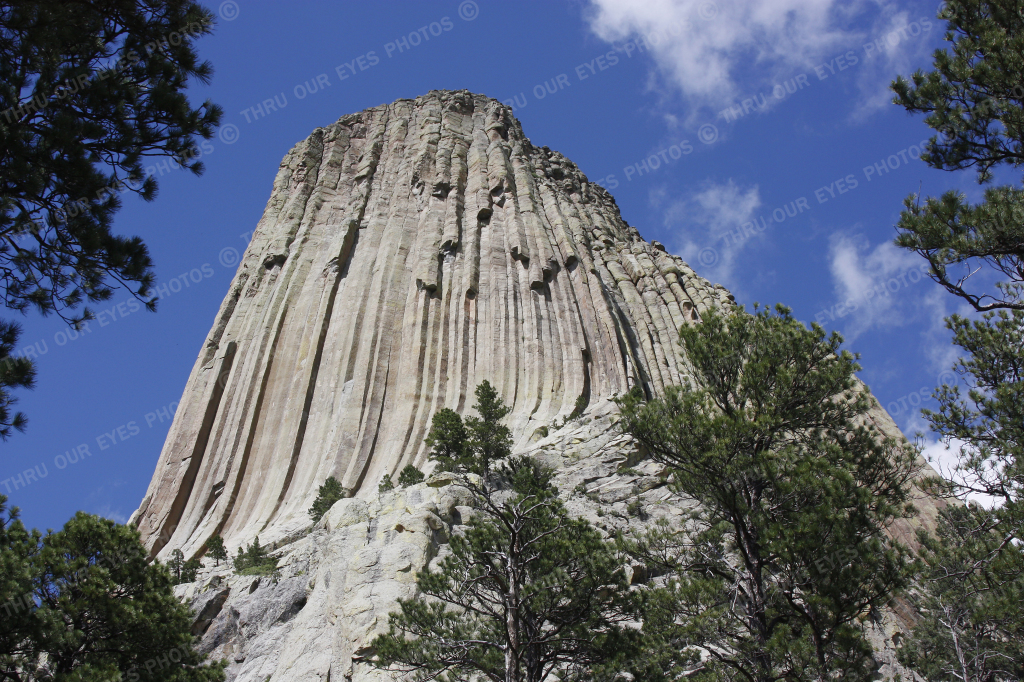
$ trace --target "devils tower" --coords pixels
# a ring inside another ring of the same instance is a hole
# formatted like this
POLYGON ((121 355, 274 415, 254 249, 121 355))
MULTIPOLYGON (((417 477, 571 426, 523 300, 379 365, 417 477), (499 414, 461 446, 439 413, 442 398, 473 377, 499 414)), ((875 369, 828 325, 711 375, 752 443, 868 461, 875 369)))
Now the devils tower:
POLYGON ((674 332, 705 309, 731 298, 623 221, 613 198, 561 154, 532 144, 504 104, 465 91, 433 93, 348 115, 297 144, 283 159, 268 203, 190 377, 147 494, 135 518, 148 545, 157 552, 167 546, 194 552, 216 531, 234 546, 257 535, 272 541, 309 524, 307 511, 322 480, 333 474, 358 497, 373 494, 380 478, 409 464, 425 465, 424 439, 433 413, 443 407, 465 411, 475 385, 487 378, 514 409, 509 419, 520 447, 539 429, 569 415, 579 400, 590 403, 641 385, 649 394, 681 379, 674 332))
MULTIPOLYGON (((518 452, 527 452, 553 467, 570 511, 619 528, 633 524, 625 501, 641 500, 656 518, 681 521, 689 506, 668 490, 664 468, 648 460, 617 427, 613 397, 637 386, 653 397, 685 376, 676 330, 733 298, 623 221, 613 197, 559 153, 531 143, 508 107, 492 99, 464 91, 436 91, 344 116, 296 145, 283 159, 265 209, 189 378, 146 496, 132 518, 153 555, 163 559, 179 548, 188 557, 201 555, 209 538, 220 533, 231 553, 258 537, 279 558, 280 581, 234 575, 225 566, 204 568, 199 581, 178 590, 192 602, 203 651, 230 661, 229 680, 385 680, 365 660, 367 642, 385 627, 396 599, 414 594, 416 577, 471 511, 456 487, 437 476, 411 487, 380 493, 378 483, 411 463, 430 472, 424 438, 438 409, 469 410, 475 385, 488 379, 512 409, 508 419, 518 452), (332 474, 353 492, 313 526, 308 512, 320 485, 332 474)), ((869 416, 886 435, 900 435, 889 416, 877 406, 869 416)))

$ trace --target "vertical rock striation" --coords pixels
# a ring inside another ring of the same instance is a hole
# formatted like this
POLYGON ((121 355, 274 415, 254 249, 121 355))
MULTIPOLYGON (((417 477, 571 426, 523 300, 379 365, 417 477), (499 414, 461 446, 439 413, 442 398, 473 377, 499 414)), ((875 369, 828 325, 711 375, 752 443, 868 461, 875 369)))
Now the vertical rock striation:
POLYGON ((638 385, 653 396, 686 372, 676 348, 676 329, 733 297, 624 223, 613 198, 558 152, 531 144, 506 105, 466 91, 433 91, 414 100, 402 100, 346 116, 297 144, 283 160, 269 201, 192 372, 146 496, 133 518, 154 554, 177 548, 192 556, 217 532, 234 548, 258 535, 266 543, 292 538, 309 527, 308 510, 320 484, 332 474, 361 498, 374 497, 379 480, 411 463, 423 467, 427 452, 423 443, 433 414, 443 407, 467 411, 478 383, 487 378, 512 408, 509 419, 519 450, 528 446, 539 428, 570 414, 579 400, 593 403, 638 385))

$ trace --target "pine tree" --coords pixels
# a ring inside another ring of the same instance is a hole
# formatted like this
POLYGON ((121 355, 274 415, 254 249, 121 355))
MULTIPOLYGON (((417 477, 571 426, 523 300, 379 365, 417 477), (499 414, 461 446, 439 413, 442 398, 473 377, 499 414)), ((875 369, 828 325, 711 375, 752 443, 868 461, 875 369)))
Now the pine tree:
POLYGON ((334 476, 330 476, 326 480, 319 488, 318 495, 309 511, 310 516, 313 518, 314 522, 318 522, 329 509, 339 500, 349 496, 350 491, 342 487, 340 483, 334 476))
POLYGON ((219 566, 219 562, 226 559, 228 555, 224 543, 223 539, 219 534, 213 536, 208 540, 206 545, 208 555, 216 561, 215 565, 219 566))
POLYGON ((904 644, 902 656, 922 674, 937 682, 962 679, 998 682, 1021 679, 1024 656, 1024 618, 1019 607, 1024 593, 1024 559, 1020 550, 1024 537, 1024 467, 1021 461, 1024 430, 1024 312, 1001 310, 984 314, 981 320, 971 320, 955 315, 946 320, 954 335, 953 343, 965 352, 953 367, 961 383, 940 386, 935 393, 940 409, 922 411, 933 428, 956 453, 956 462, 944 472, 947 479, 931 478, 931 492, 958 498, 968 506, 950 505, 939 512, 941 517, 935 538, 920 533, 927 568, 917 602, 925 617, 904 644), (983 508, 970 497, 985 499, 992 508, 983 508))
POLYGON ((177 584, 190 583, 196 581, 198 571, 204 566, 196 556, 186 561, 183 553, 179 548, 172 551, 171 556, 168 562, 168 568, 171 574, 173 584, 177 584))
POLYGON ((20 520, 17 508, 7 508, 5 496, 0 495, 0 675, 17 668, 33 645, 42 639, 42 624, 35 614, 36 602, 37 576, 31 563, 39 548, 41 537, 38 531, 26 529, 20 520))
POLYGON ((408 487, 414 485, 423 481, 425 477, 423 473, 417 469, 414 465, 410 464, 404 467, 400 473, 398 480, 398 485, 401 487, 408 487))
POLYGON ((178 584, 182 582, 182 571, 186 562, 185 561, 183 552, 179 549, 174 549, 172 552, 168 562, 168 567, 174 584, 178 584))
POLYGON ((11 413, 11 408, 17 401, 8 388, 34 388, 36 369, 29 358, 13 356, 21 331, 20 327, 15 323, 0 321, 0 440, 6 440, 11 434, 13 430, 24 431, 27 425, 27 416, 21 412, 11 413))
POLYGON ((385 474, 382 478, 378 486, 378 493, 382 494, 393 489, 394 489, 394 484, 392 481, 390 474, 385 474))
MULTIPOLYGON (((894 102, 912 113, 926 113, 925 123, 941 135, 932 137, 922 159, 934 168, 946 170, 977 168, 979 183, 988 184, 993 178, 993 169, 1004 164, 1017 168, 1024 162, 1024 16, 1021 0, 949 0, 943 4, 939 17, 947 22, 946 38, 951 48, 935 51, 933 72, 916 71, 910 81, 900 76, 893 82, 894 102)), ((1008 185, 987 189, 982 204, 970 204, 961 192, 949 191, 939 198, 928 198, 922 206, 918 195, 908 197, 898 227, 897 245, 918 253, 929 261, 933 278, 950 292, 965 299, 980 312, 1001 308, 1024 310, 1024 216, 1024 190, 1008 185), (986 266, 1007 279, 986 290, 991 279, 977 275, 980 266, 986 266)))
POLYGON ((269 556, 269 551, 261 545, 257 536, 251 544, 244 549, 240 546, 238 553, 233 561, 233 567, 236 573, 244 575, 266 575, 277 574, 277 560, 269 556))
POLYGON ((511 407, 504 404, 497 392, 485 379, 475 389, 476 402, 473 407, 479 416, 466 418, 466 424, 470 437, 467 446, 473 454, 472 471, 482 476, 486 476, 493 463, 511 456, 512 438, 510 428, 500 423, 511 411, 511 407))
POLYGON ((188 583, 195 582, 197 578, 199 570, 203 568, 203 565, 201 561, 198 557, 193 557, 184 563, 182 567, 181 574, 180 583, 188 583))
MULTIPOLYGON (((150 309, 155 310, 153 263, 142 239, 113 234, 112 223, 125 192, 151 202, 157 195, 157 180, 144 169, 149 157, 165 156, 197 175, 203 171, 198 141, 212 137, 223 113, 209 100, 194 108, 185 94, 190 79, 208 84, 213 67, 198 59, 194 41, 213 30, 213 12, 190 0, 99 0, 85 3, 22 2, 0 6, 0 145, 4 159, 0 169, 0 232, 6 237, 0 247, 0 298, 5 306, 21 313, 33 307, 44 314, 54 312, 76 327, 94 316, 88 307, 73 313, 82 303, 106 301, 118 285, 125 286, 150 309)), ((31 385, 14 380, 30 361, 22 358, 0 373, 0 406, 10 403, 8 388, 31 385)), ((23 414, 8 422, 0 411, 0 427, 24 428, 23 414)))
POLYGON ((430 458, 438 463, 438 471, 455 471, 465 467, 472 457, 467 448, 468 433, 461 417, 456 411, 444 407, 433 415, 431 428, 425 441, 431 448, 430 458))
POLYGON ((914 448, 887 440, 862 422, 873 400, 853 374, 860 369, 836 332, 827 338, 819 325, 808 330, 780 306, 771 311, 709 310, 698 324, 682 327, 679 338, 692 373, 684 387, 666 387, 664 398, 647 401, 638 389, 621 399, 622 427, 672 472, 672 488, 697 504, 689 518, 677 526, 660 525, 627 546, 656 574, 670 574, 668 587, 648 593, 644 626, 653 650, 648 659, 672 679, 803 680, 829 679, 840 672, 846 680, 870 679, 874 662, 859 619, 872 609, 883 605, 907 580, 903 549, 888 538, 885 528, 896 518, 909 515, 908 488, 916 469, 914 448))
POLYGON ((440 471, 468 472, 486 477, 493 463, 510 456, 512 443, 511 430, 500 422, 511 411, 488 381, 484 380, 474 389, 477 401, 473 408, 479 416, 462 419, 459 414, 447 408, 440 410, 433 416, 431 428, 425 441, 432 448, 430 458, 438 462, 440 471))
POLYGON ((1024 555, 1019 545, 1012 543, 1003 545, 1003 535, 991 531, 1000 524, 992 511, 972 503, 967 505, 951 505, 942 511, 936 538, 920 533, 926 567, 921 577, 922 588, 914 601, 923 616, 899 651, 900 661, 932 682, 1009 682, 1024 679, 1024 631, 1020 611, 1024 598, 1024 584, 1017 578, 1024 569, 1024 555))
MULTIPOLYGON (((172 578, 166 566, 151 563, 135 529, 79 512, 59 531, 42 536, 24 530, 13 511, 0 534, 0 559, 5 569, 0 576, 0 583, 6 590, 15 584, 14 599, 4 602, 5 617, 0 619, 0 678, 15 680, 174 680, 200 682, 224 680, 223 664, 204 665, 204 657, 195 651, 191 629, 193 614, 172 593, 172 578), (26 595, 17 594, 27 585, 31 587, 26 595)), ((5 501, 0 495, 0 511, 5 501)))
MULTIPOLYGON (((451 535, 450 550, 435 571, 424 570, 416 578, 421 595, 399 602, 399 610, 389 616, 389 631, 372 642, 377 667, 419 673, 421 679, 482 679, 504 682, 539 682, 550 679, 576 680, 594 679, 593 674, 617 670, 637 647, 638 632, 622 626, 631 613, 627 582, 613 547, 584 520, 570 518, 551 482, 551 475, 527 458, 513 458, 497 472, 510 489, 505 491, 461 479, 477 500, 477 509, 463 533, 451 535)), ((467 467, 478 471, 488 468, 481 464, 467 467)), ((502 410, 489 412, 491 419, 502 410)))
MULTIPOLYGON (((921 536, 927 565, 917 603, 924 616, 900 654, 931 680, 1019 680, 1024 648, 1024 623, 1019 606, 1024 589, 1024 562, 1019 551, 1024 538, 1024 466, 1020 461, 1024 438, 1024 193, 1019 185, 988 187, 982 203, 972 205, 957 191, 921 202, 915 195, 906 200, 896 243, 927 258, 937 283, 985 314, 975 321, 956 314, 945 320, 963 354, 954 367, 959 380, 936 389, 939 411, 923 410, 932 427, 958 455, 945 480, 934 479, 932 491, 965 500, 977 495, 993 503, 991 508, 951 505, 943 510, 936 537, 921 536)), ((997 167, 1024 165, 1024 6, 1020 0, 948 0, 938 15, 947 22, 948 49, 936 50, 932 71, 915 73, 910 82, 900 77, 893 84, 895 102, 913 113, 926 113, 925 123, 938 132, 921 158, 937 169, 956 170, 977 167, 979 184, 989 184, 997 167)))

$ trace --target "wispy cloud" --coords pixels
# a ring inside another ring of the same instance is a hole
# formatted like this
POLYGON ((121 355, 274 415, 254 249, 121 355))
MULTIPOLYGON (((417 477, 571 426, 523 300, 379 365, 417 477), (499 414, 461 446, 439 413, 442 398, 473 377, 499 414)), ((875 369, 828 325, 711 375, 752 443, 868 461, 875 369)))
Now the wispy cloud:
POLYGON ((851 341, 871 329, 904 326, 911 320, 919 318, 923 305, 940 320, 945 312, 941 297, 931 296, 936 290, 928 278, 926 263, 920 257, 899 248, 890 242, 884 242, 872 248, 865 238, 838 233, 832 236, 830 248, 830 271, 834 282, 835 304, 815 314, 816 320, 823 324, 834 323, 841 318, 845 336, 851 341))
POLYGON ((104 505, 95 512, 95 514, 101 517, 112 520, 119 524, 126 524, 128 520, 128 516, 124 514, 121 509, 114 509, 109 506, 111 505, 104 505))
MULTIPOLYGON (((964 441, 957 439, 951 439, 947 442, 941 439, 929 440, 922 443, 922 455, 943 478, 959 482, 966 482, 962 475, 957 471, 957 465, 968 455, 972 453, 972 446, 964 441)), ((1003 499, 973 492, 966 495, 966 499, 977 503, 982 507, 990 509, 1001 506, 1003 499)))
POLYGON ((751 222, 756 211, 762 204, 758 185, 742 188, 731 179, 724 183, 705 182, 699 189, 684 197, 668 200, 664 191, 660 190, 652 194, 652 203, 664 209, 665 225, 671 229, 673 237, 668 245, 703 276, 725 283, 731 282, 737 254, 749 242, 722 238, 738 231, 741 225, 751 222))
POLYGON ((852 120, 862 120, 872 114, 891 105, 893 95, 888 86, 896 74, 910 75, 916 67, 926 62, 934 43, 933 38, 941 33, 941 22, 931 15, 921 16, 889 6, 885 7, 875 22, 875 27, 859 51, 859 58, 864 64, 857 70, 857 83, 860 93, 860 103, 851 113, 852 120))
POLYGON ((894 73, 907 72, 912 64, 908 54, 918 55, 931 47, 927 36, 937 34, 939 22, 931 17, 917 17, 885 0, 646 0, 591 0, 590 27, 597 36, 613 44, 629 40, 645 45, 657 68, 655 78, 678 88, 692 107, 691 115, 704 106, 718 110, 754 92, 770 92, 783 81, 804 73, 812 83, 852 67, 858 69, 857 81, 863 103, 855 113, 861 116, 882 106, 890 97, 885 88, 894 73))

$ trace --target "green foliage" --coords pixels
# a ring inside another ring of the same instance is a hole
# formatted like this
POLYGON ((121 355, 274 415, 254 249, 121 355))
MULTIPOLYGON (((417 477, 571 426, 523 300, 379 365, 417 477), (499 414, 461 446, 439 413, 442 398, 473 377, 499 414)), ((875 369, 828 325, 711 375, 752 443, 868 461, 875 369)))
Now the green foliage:
POLYGON ((178 581, 180 583, 188 583, 195 582, 197 578, 198 572, 204 566, 196 556, 183 563, 181 571, 178 581))
POLYGON ((853 374, 860 369, 837 333, 827 337, 817 324, 809 331, 779 305, 774 312, 708 311, 699 324, 681 328, 681 345, 693 372, 686 386, 666 388, 664 399, 647 401, 637 389, 621 399, 622 427, 672 470, 674 489, 700 504, 685 524, 674 528, 663 523, 626 547, 644 561, 652 572, 670 574, 669 587, 647 594, 644 625, 653 649, 648 659, 672 680, 683 674, 693 680, 818 680, 842 673, 845 680, 870 679, 874 662, 859 619, 873 608, 882 606, 907 580, 904 549, 887 538, 884 528, 896 518, 909 515, 908 487, 915 470, 915 449, 887 439, 862 423, 872 399, 853 374))
POLYGON ((635 499, 627 504, 626 510, 629 515, 632 516, 642 517, 644 513, 643 509, 643 505, 640 499, 635 499))
POLYGON ((961 680, 984 680, 988 682, 1008 682, 1024 679, 1024 626, 1019 612, 1024 599, 1024 555, 1019 545, 1006 542, 1006 537, 995 531, 1000 523, 993 512, 973 504, 968 506, 951 505, 942 510, 936 539, 920 531, 926 568, 921 577, 922 590, 915 602, 923 617, 899 651, 900 661, 932 682, 953 682, 961 680))
POLYGON ((233 565, 235 572, 241 575, 274 575, 277 571, 277 560, 269 556, 269 551, 260 545, 258 535, 251 544, 243 550, 240 546, 238 552, 233 561, 233 565))
POLYGON ((310 516, 313 518, 314 522, 318 522, 329 509, 338 501, 350 495, 350 491, 342 487, 340 483, 334 476, 330 476, 326 480, 319 488, 318 495, 309 511, 310 516))
POLYGON ((448 408, 441 408, 432 418, 431 428, 425 441, 432 449, 430 455, 431 459, 437 461, 439 471, 455 471, 468 466, 470 458, 467 443, 469 435, 461 417, 457 412, 448 408))
POLYGON ((399 474, 398 485, 402 487, 408 487, 424 481, 425 475, 413 465, 410 464, 405 466, 399 474))
POLYGON ((431 428, 425 441, 432 449, 430 457, 438 462, 438 470, 467 473, 487 476, 494 462, 508 457, 511 453, 512 439, 510 429, 499 422, 511 411, 488 381, 484 380, 474 389, 477 401, 473 408, 479 416, 466 418, 464 422, 459 414, 448 408, 441 409, 433 416, 431 428))
MULTIPOLYGON (((4 569, 0 576, 4 616, 0 621, 0 676, 14 680, 94 680, 121 679, 151 681, 211 682, 224 679, 223 664, 203 665, 205 658, 193 649, 192 614, 173 594, 171 573, 159 563, 150 564, 135 529, 80 512, 60 530, 41 537, 36 531, 25 531, 14 509, 8 513, 0 533, 0 561, 4 569)), ((4 509, 4 498, 0 495, 0 514, 4 509)))
POLYGON ((185 561, 185 557, 181 550, 177 549, 171 552, 171 559, 166 563, 171 572, 171 581, 176 585, 180 585, 183 583, 195 583, 200 569, 204 565, 196 556, 185 561))
MULTIPOLYGON (((961 380, 936 389, 939 411, 923 410, 932 427, 956 453, 957 460, 943 479, 932 479, 933 491, 962 499, 977 495, 993 505, 988 511, 974 505, 944 509, 936 538, 922 537, 927 568, 916 602, 924 615, 900 654, 930 679, 1020 680, 1023 624, 1020 607, 1024 569, 1019 552, 1024 536, 1024 471, 1020 462, 1024 431, 1024 237, 1024 191, 1017 185, 989 187, 981 204, 970 204, 957 191, 927 199, 923 207, 913 196, 907 200, 896 243, 927 258, 937 282, 981 311, 989 311, 977 321, 954 315, 946 320, 963 355, 953 368, 961 380)), ((895 101, 911 112, 926 114, 925 123, 942 134, 932 138, 925 159, 934 168, 954 170, 977 167, 979 184, 990 183, 997 166, 1021 167, 1024 159, 1024 4, 1020 0, 949 0, 939 15, 946 20, 949 49, 935 51, 934 71, 915 73, 911 84, 901 77, 894 82, 895 101)))
POLYGON ((587 397, 583 395, 576 397, 573 411, 569 414, 568 420, 571 421, 579 418, 585 410, 589 401, 587 397))
POLYGON ((377 667, 418 673, 420 679, 483 679, 534 682, 549 679, 595 679, 592 674, 621 668, 625 656, 636 651, 638 632, 622 626, 629 617, 630 600, 626 581, 613 547, 586 521, 569 517, 551 482, 551 475, 527 458, 513 458, 496 472, 510 488, 501 493, 467 482, 479 505, 464 532, 450 537, 450 550, 435 571, 424 570, 416 577, 421 596, 399 602, 399 610, 389 616, 389 632, 373 640, 377 667))
POLYGON ((222 537, 218 534, 213 536, 207 541, 206 546, 208 556, 216 561, 215 565, 219 565, 220 561, 227 559, 228 554, 222 537))
POLYGON ((21 411, 11 414, 11 407, 18 401, 8 389, 15 388, 33 388, 36 372, 32 361, 25 357, 15 357, 11 355, 15 350, 21 330, 17 323, 0 321, 0 440, 6 440, 11 434, 13 430, 24 431, 27 424, 27 417, 21 411))
MULTIPOLYGON (((976 167, 981 184, 992 181, 992 169, 1004 163, 1018 168, 1024 161, 1024 16, 1020 0, 950 0, 944 3, 939 16, 947 21, 946 39, 951 49, 935 51, 933 72, 917 71, 909 82, 901 76, 892 84, 896 102, 909 112, 926 114, 925 123, 942 135, 932 137, 922 158, 935 169, 956 170, 976 167)), ((900 233, 895 243, 925 257, 931 265, 933 278, 952 293, 964 298, 979 311, 1000 308, 1024 309, 1024 255, 1024 193, 1018 187, 1004 186, 987 189, 982 204, 970 204, 962 193, 951 190, 938 199, 928 198, 922 206, 917 195, 908 196, 898 227, 900 233), (1008 278, 992 289, 982 265, 1008 278)))
MULTIPOLYGON (((408 487, 416 484, 424 480, 425 476, 414 465, 410 464, 404 467, 398 476, 397 483, 398 487, 408 487)), ((395 485, 390 474, 386 474, 382 479, 378 487, 379 492, 382 493, 393 489, 395 485)))
MULTIPOLYGON (((121 193, 130 192, 150 202, 157 194, 157 181, 144 167, 153 156, 165 156, 198 175, 203 170, 197 141, 211 138, 222 116, 221 108, 208 100, 194 109, 185 93, 190 78, 207 84, 213 72, 209 62, 200 62, 194 45, 197 38, 211 32, 215 17, 209 10, 190 0, 101 0, 85 3, 20 2, 3 4, 0 12, 0 145, 5 159, 0 169, 0 235, 0 301, 19 313, 34 308, 45 314, 54 312, 75 326, 94 317, 88 306, 79 314, 71 313, 84 302, 106 301, 116 286, 124 285, 150 309, 155 309, 153 263, 142 239, 112 234, 113 217, 121 205, 121 193)), ((17 417, 4 425, 23 428, 25 419, 17 417)), ((9 401, 6 391, 0 390, 0 405, 9 401)), ((18 382, 5 384, 0 376, 0 387, 21 386, 18 382)), ((21 373, 26 360, 14 366, 21 373)))
POLYGON ((182 571, 186 563, 183 552, 179 549, 172 550, 172 552, 167 564, 171 574, 173 583, 178 584, 185 582, 181 579, 182 575, 182 571))
POLYGON ((31 641, 39 642, 43 634, 43 623, 35 615, 36 606, 35 597, 38 576, 31 561, 39 554, 41 536, 37 530, 27 530, 19 519, 17 508, 7 508, 5 496, 0 495, 0 672, 16 667, 23 658, 30 655, 31 641))
POLYGON ((1021 679, 1024 656, 1024 619, 1019 606, 1024 595, 1024 563, 1020 550, 1024 535, 1024 467, 1021 462, 1024 427, 1024 312, 1000 310, 973 321, 954 315, 946 321, 954 336, 953 343, 965 352, 953 367, 963 382, 937 388, 938 411, 922 410, 933 428, 956 452, 956 463, 946 473, 949 479, 932 479, 933 491, 965 499, 974 495, 994 503, 991 510, 956 506, 943 510, 937 538, 924 538, 924 557, 928 565, 917 604, 925 615, 904 646, 903 657, 922 674, 933 680, 982 679, 997 681, 1021 679))
POLYGON ((966 388, 966 395, 959 384, 941 386, 934 394, 939 404, 939 411, 921 410, 933 429, 951 444, 959 442, 958 459, 950 480, 942 487, 963 499, 972 494, 995 500, 997 506, 993 517, 998 532, 1018 542, 1024 540, 1024 464, 1020 461, 1024 444, 1024 311, 1001 310, 974 321, 955 315, 947 319, 947 325, 954 333, 953 343, 965 352, 952 367, 966 388))
MULTIPOLYGON (((576 398, 574 405, 574 408, 568 416, 563 418, 561 424, 555 423, 556 429, 560 430, 570 423, 580 418, 589 403, 589 399, 586 395, 581 395, 576 398)), ((545 427, 545 436, 547 435, 545 427)))

